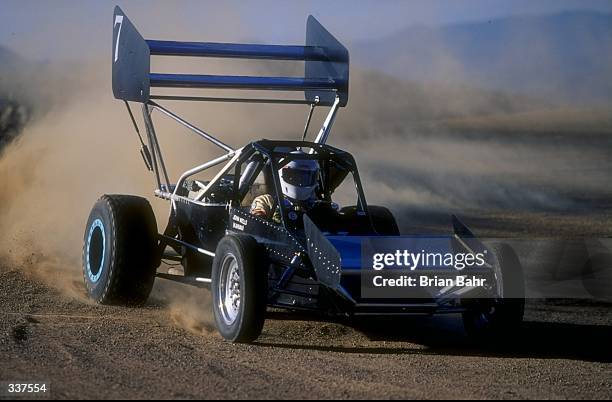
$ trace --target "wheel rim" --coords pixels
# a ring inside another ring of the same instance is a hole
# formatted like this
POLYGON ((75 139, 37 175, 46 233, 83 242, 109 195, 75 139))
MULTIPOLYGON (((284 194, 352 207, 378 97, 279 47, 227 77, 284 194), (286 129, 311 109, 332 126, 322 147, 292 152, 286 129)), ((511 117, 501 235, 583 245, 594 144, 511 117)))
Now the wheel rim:
POLYGON ((482 310, 477 313, 474 325, 478 328, 484 328, 488 327, 491 323, 494 316, 496 312, 496 307, 493 305, 486 307, 486 310, 482 310))
POLYGON ((238 262, 236 258, 233 254, 227 254, 223 260, 219 280, 217 288, 219 304, 219 308, 222 318, 226 325, 232 325, 236 320, 239 314, 241 298, 240 277, 240 272, 238 262))
POLYGON ((92 224, 88 233, 86 256, 87 254, 86 269, 89 280, 93 283, 96 283, 102 275, 105 257, 105 248, 106 244, 104 230, 104 225, 100 219, 96 219, 92 224))

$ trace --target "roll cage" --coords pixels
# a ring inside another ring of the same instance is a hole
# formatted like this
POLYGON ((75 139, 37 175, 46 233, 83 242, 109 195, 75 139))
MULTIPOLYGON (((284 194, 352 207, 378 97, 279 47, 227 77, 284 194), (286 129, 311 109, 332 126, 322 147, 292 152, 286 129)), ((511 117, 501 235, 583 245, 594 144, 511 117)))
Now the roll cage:
POLYGON ((282 141, 260 140, 251 143, 242 149, 241 155, 236 161, 234 178, 241 178, 233 182, 233 197, 229 202, 232 207, 240 207, 242 201, 249 186, 253 184, 257 176, 265 169, 269 170, 268 176, 271 180, 270 192, 275 202, 274 210, 279 207, 283 226, 287 227, 287 209, 280 184, 279 170, 293 160, 314 160, 318 162, 320 167, 320 173, 317 182, 317 200, 331 202, 333 193, 350 173, 353 177, 357 198, 357 208, 362 214, 367 214, 367 205, 356 163, 352 155, 347 152, 325 144, 303 141, 282 141), (291 153, 298 149, 305 152, 300 154, 291 153))
POLYGON ((339 108, 348 105, 349 54, 347 49, 312 16, 307 18, 305 45, 238 44, 234 43, 184 42, 144 39, 120 7, 115 7, 113 18, 112 88, 115 98, 123 100, 141 144, 141 154, 149 171, 153 172, 156 184, 155 196, 171 201, 173 212, 177 202, 205 205, 238 205, 253 173, 262 167, 258 159, 270 162, 272 189, 281 210, 284 224, 286 213, 284 205, 278 197, 282 194, 277 171, 282 164, 298 157, 282 149, 308 148, 309 153, 302 158, 318 159, 326 171, 320 178, 321 199, 329 199, 335 182, 345 173, 352 173, 357 187, 359 210, 366 213, 366 204, 354 159, 347 153, 326 145, 339 108), (182 118, 168 108, 157 102, 186 101, 302 105, 309 106, 301 141, 255 141, 241 148, 236 149, 182 118), (299 77, 240 76, 161 73, 151 71, 152 56, 162 57, 234 58, 262 60, 283 60, 304 62, 304 75, 299 77), (154 111, 171 119, 224 151, 223 155, 185 171, 174 184, 171 182, 161 150, 152 116, 154 111), (180 91, 185 88, 223 90, 227 89, 254 90, 270 93, 282 91, 303 92, 304 99, 249 97, 188 96, 181 94, 152 93, 153 88, 169 88, 180 91), (330 107, 314 142, 305 142, 314 109, 319 106, 330 107), (145 131, 143 136, 136 121, 129 102, 141 103, 145 131), (221 164, 225 164, 210 181, 196 181, 193 177, 221 164), (327 182, 328 173, 334 178, 333 182, 327 182), (246 162, 250 163, 250 167, 241 168, 246 162))

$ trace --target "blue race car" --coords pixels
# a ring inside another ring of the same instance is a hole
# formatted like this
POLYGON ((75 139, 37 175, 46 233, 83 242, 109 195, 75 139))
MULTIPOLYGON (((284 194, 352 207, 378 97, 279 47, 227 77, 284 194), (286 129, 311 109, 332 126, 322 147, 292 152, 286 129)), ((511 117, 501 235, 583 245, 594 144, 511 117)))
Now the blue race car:
POLYGON ((158 233, 155 215, 147 199, 128 195, 103 195, 93 207, 85 232, 83 259, 84 279, 90 299, 102 304, 140 305, 146 302, 156 277, 211 289, 215 322, 222 337, 233 342, 253 342, 261 334, 268 307, 313 311, 344 317, 455 313, 462 313, 467 331, 474 336, 497 336, 521 324, 524 307, 522 273, 518 259, 509 246, 484 247, 460 221, 454 218, 454 234, 439 239, 447 250, 472 252, 480 246, 490 251, 486 265, 468 272, 487 280, 490 285, 476 289, 472 286, 426 286, 408 297, 367 296, 363 281, 376 273, 363 264, 364 245, 380 240, 391 242, 402 239, 395 218, 387 208, 367 204, 355 160, 349 153, 326 144, 337 112, 348 103, 349 52, 312 16, 307 19, 306 46, 262 45, 144 40, 122 10, 114 8, 112 67, 114 97, 124 101, 141 143, 141 154, 156 183, 155 196, 170 202, 169 222, 163 233, 158 233), (305 105, 309 109, 301 141, 257 140, 235 149, 178 116, 158 101, 233 102, 305 105), (151 73, 150 56, 181 56, 304 61, 305 77, 222 76, 151 73), (185 171, 174 184, 170 181, 152 118, 153 111, 170 118, 222 149, 223 155, 185 171), (246 89, 261 91, 302 91, 305 99, 249 97, 241 98, 185 95, 151 94, 151 88, 181 88, 246 89), (314 141, 305 141, 314 108, 331 107, 314 141), (145 131, 141 132, 128 102, 141 103, 145 131), (201 179, 198 175, 214 167, 218 168, 210 180, 201 179), (180 266, 163 272, 162 260, 180 266), (342 208, 336 203, 337 197, 347 200, 342 208))

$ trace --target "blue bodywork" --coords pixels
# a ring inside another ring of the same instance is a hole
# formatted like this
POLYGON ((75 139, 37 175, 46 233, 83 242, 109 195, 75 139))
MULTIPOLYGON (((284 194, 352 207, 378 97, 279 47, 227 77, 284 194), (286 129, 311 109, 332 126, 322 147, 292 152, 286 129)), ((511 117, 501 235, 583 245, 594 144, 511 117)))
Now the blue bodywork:
MULTIPOLYGON (((363 267, 362 254, 362 246, 373 242, 384 243, 386 247, 398 242, 403 241, 410 245, 410 249, 415 251, 424 250, 435 251, 443 254, 448 253, 453 253, 456 249, 455 237, 451 236, 429 236, 425 235, 419 236, 374 236, 326 236, 340 254, 342 262, 342 270, 359 270, 363 267)), ((486 248, 480 243, 483 249, 486 248)), ((378 251, 384 251, 382 248, 378 251)))
POLYGON ((361 270, 361 246, 362 236, 327 236, 328 239, 340 254, 342 263, 342 270, 361 270))
MULTIPOLYGON (((494 271, 491 267, 496 263, 486 246, 477 239, 469 237, 460 238, 456 235, 436 236, 421 235, 417 236, 381 236, 373 234, 369 236, 345 236, 329 235, 324 237, 337 252, 336 263, 341 266, 340 277, 335 290, 356 300, 364 301, 371 296, 367 296, 364 292, 364 284, 384 271, 375 271, 372 267, 372 257, 374 253, 393 254, 399 250, 404 250, 414 253, 424 252, 445 255, 454 255, 458 252, 475 252, 484 254, 485 266, 462 266, 459 270, 453 266, 446 266, 440 261, 430 265, 423 264, 414 270, 412 268, 392 266, 384 269, 385 274, 395 271, 402 274, 412 272, 417 276, 427 273, 431 277, 453 277, 459 274, 476 275, 493 279, 494 271)), ((421 287, 403 290, 405 296, 410 298, 436 300, 440 294, 440 288, 434 287, 421 287)), ((333 259, 334 252, 328 253, 326 258, 333 259)), ((315 269, 318 269, 317 274, 321 274, 320 269, 315 263, 315 269)), ((369 295, 374 293, 368 290, 369 295)), ((457 226, 462 224, 457 221, 457 226)))

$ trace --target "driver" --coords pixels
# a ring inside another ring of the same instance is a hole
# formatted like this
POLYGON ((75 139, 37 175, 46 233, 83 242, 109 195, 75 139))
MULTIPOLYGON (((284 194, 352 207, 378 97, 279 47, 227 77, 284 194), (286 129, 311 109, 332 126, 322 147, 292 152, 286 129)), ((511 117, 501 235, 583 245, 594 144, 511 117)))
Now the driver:
MULTIPOLYGON (((298 159, 290 162, 279 170, 280 182, 286 205, 289 212, 289 218, 293 220, 297 219, 297 212, 309 210, 316 201, 316 196, 315 192, 319 173, 319 165, 317 161, 305 159, 298 159)), ((275 223, 281 223, 280 209, 275 204, 275 198, 269 194, 264 194, 255 198, 250 209, 251 214, 267 219, 271 218, 275 223)), ((295 151, 291 154, 300 154, 305 155, 304 151, 295 151)))

